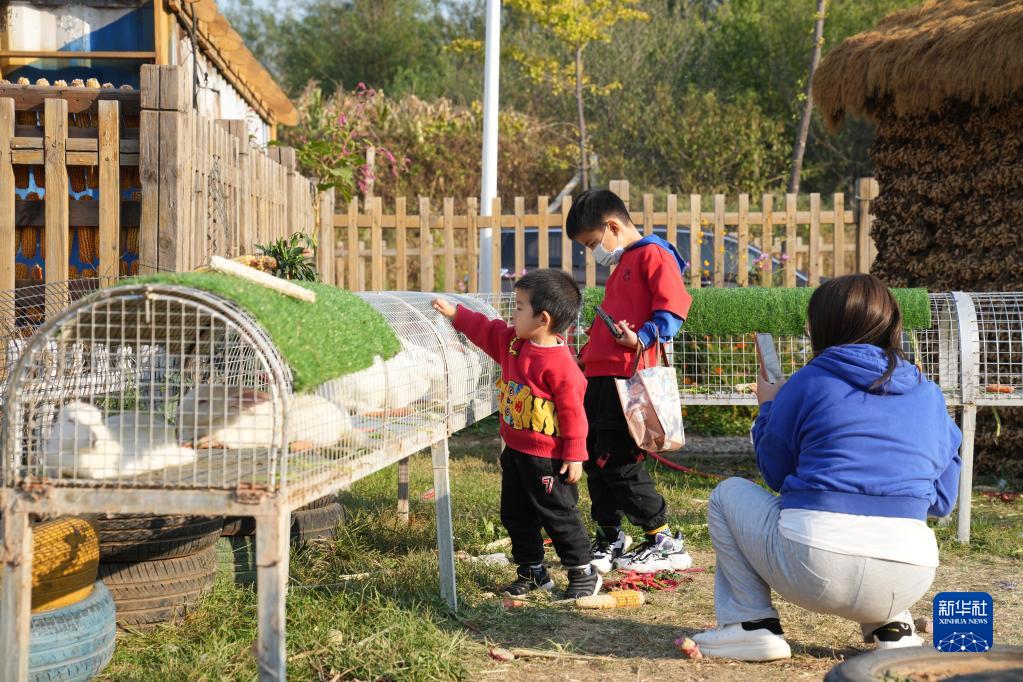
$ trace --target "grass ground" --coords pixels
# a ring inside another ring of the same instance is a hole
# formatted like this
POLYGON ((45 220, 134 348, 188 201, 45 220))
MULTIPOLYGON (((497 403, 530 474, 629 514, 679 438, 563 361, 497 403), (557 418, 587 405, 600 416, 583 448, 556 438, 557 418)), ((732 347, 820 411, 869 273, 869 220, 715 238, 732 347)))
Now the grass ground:
MULTIPOLYGON (((763 665, 707 659, 691 662, 673 651, 673 639, 713 625, 713 556, 705 522, 706 503, 715 480, 653 468, 653 474, 670 503, 672 525, 684 530, 697 566, 707 568, 675 592, 654 593, 643 608, 589 613, 542 601, 523 608, 505 609, 493 595, 494 587, 510 577, 513 569, 460 560, 457 567, 460 611, 449 615, 439 598, 432 502, 422 496, 433 485, 429 457, 416 457, 412 467, 412 520, 406 527, 395 516, 396 471, 392 468, 362 481, 342 496, 351 516, 335 541, 312 545, 292 555, 292 589, 288 598, 289 675, 296 680, 361 680, 506 679, 515 677, 542 680, 761 680, 818 679, 838 661, 866 650, 853 623, 809 613, 782 602, 778 604, 794 655, 791 660, 763 665), (487 656, 489 645, 541 649, 550 655, 500 663, 487 656), (370 577, 352 581, 347 575, 366 572, 370 577)), ((206 605, 182 623, 150 632, 123 634, 104 680, 252 680, 257 672, 251 649, 255 634, 255 594, 221 579, 206 605)), ((958 545, 952 527, 936 529, 943 560, 931 593, 915 607, 915 616, 930 616, 930 597, 944 590, 983 590, 995 597, 995 642, 1023 643, 1023 500, 1004 502, 975 493, 972 544, 958 545)), ((498 517, 499 477, 496 428, 491 422, 460 434, 452 443, 452 475, 456 549, 478 555, 486 544, 504 536, 498 517)), ((687 457, 684 463, 706 472, 755 477, 749 456, 687 457)), ((590 505, 583 484, 581 506, 585 516, 590 505)), ((564 587, 564 572, 556 569, 556 580, 564 587)))

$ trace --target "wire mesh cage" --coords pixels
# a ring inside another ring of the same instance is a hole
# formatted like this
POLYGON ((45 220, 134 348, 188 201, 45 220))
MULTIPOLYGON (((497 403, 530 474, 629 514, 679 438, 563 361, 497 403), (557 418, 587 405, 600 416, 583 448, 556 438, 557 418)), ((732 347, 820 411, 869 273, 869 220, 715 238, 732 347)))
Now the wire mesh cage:
POLYGON ((1009 293, 969 293, 973 308, 977 332, 978 403, 1014 405, 1023 404, 1023 293, 1013 292, 1009 293))

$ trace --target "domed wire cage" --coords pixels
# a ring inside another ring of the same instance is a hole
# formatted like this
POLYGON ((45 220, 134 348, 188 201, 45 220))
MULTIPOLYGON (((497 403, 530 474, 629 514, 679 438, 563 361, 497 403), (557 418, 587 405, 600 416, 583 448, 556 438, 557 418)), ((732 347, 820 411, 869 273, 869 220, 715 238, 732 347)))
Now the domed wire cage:
MULTIPOLYGON (((168 284, 129 284, 101 290, 70 305, 40 325, 29 339, 19 339, 5 352, 0 478, 3 489, 5 538, 22 543, 30 536, 28 513, 139 513, 234 515, 256 517, 260 602, 260 667, 283 673, 283 597, 287 575, 290 512, 428 447, 432 450, 442 594, 453 607, 456 603, 446 436, 494 412, 497 367, 430 307, 434 295, 404 292, 361 294, 362 298, 388 322, 401 346, 390 358, 374 357, 370 366, 296 394, 291 370, 264 328, 246 311, 225 298, 198 289, 168 284)), ((25 568, 5 565, 3 624, 20 628, 23 599, 13 592, 25 568)), ((507 297, 447 295, 461 304, 496 319, 507 297)))

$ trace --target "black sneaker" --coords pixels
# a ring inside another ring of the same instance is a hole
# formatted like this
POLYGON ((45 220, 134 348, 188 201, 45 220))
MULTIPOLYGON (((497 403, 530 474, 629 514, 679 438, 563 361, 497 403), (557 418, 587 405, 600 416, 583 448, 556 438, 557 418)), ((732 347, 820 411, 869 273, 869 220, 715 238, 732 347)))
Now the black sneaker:
POLYGON ((571 568, 567 571, 569 583, 565 595, 565 599, 574 599, 585 596, 596 595, 599 591, 603 582, 600 574, 592 565, 581 568, 571 568))
POLYGON ((617 537, 611 538, 606 537, 603 529, 598 526, 591 547, 593 558, 591 563, 600 574, 605 574, 612 570, 615 561, 623 555, 631 546, 632 538, 619 529, 617 533, 617 537))
POLYGON ((534 590, 538 589, 549 592, 553 590, 554 584, 545 566, 534 567, 527 565, 518 565, 517 570, 517 580, 501 588, 501 593, 513 597, 525 595, 534 590))

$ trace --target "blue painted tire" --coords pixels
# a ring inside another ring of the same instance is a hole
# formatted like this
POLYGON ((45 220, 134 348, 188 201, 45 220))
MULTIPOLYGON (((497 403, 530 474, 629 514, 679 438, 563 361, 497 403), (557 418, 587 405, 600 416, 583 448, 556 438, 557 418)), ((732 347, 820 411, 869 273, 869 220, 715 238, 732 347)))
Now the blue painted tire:
POLYGON ((114 651, 116 631, 115 608, 111 594, 102 582, 96 581, 89 597, 73 605, 32 615, 31 628, 28 678, 31 682, 86 681, 99 674, 111 660, 114 651))

